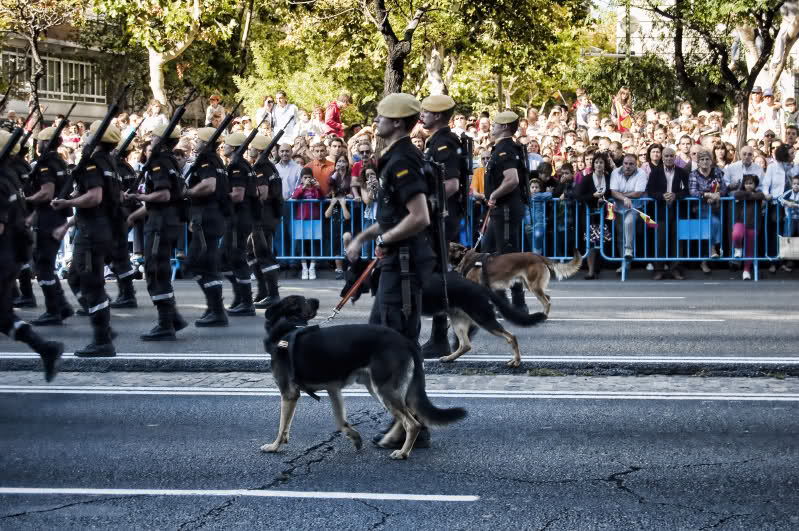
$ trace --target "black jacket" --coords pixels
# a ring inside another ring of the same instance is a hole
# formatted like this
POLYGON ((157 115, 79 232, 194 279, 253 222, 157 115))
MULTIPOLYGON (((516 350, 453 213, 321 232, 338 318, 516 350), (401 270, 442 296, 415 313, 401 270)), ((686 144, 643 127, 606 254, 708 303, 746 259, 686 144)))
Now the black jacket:
MULTIPOLYGON (((664 193, 668 192, 667 188, 667 183, 663 166, 661 165, 651 171, 647 186, 647 195, 657 200, 663 200, 664 193)), ((672 184, 672 190, 675 191, 678 200, 688 196, 689 194, 689 174, 685 169, 675 166, 674 169, 674 176, 672 184)))

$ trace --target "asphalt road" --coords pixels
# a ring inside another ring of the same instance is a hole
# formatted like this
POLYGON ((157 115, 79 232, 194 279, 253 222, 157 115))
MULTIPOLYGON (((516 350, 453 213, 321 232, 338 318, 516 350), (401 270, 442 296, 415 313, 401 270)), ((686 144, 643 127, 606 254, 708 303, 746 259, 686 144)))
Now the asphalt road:
MULTIPOLYGON (((391 461, 387 452, 366 443, 360 452, 334 428, 328 400, 301 399, 289 444, 277 455, 260 453, 259 446, 272 440, 277 430, 279 399, 274 393, 258 396, 179 394, 164 388, 156 394, 112 394, 114 388, 76 393, 0 391, 0 529, 21 529, 535 529, 560 530, 589 529, 799 529, 798 393, 782 401, 771 398, 720 399, 725 384, 693 378, 696 386, 715 384, 719 391, 689 400, 667 392, 654 399, 626 398, 623 392, 610 399, 589 393, 590 381, 565 380, 555 388, 575 391, 573 398, 542 398, 462 392, 459 398, 431 392, 435 405, 467 407, 470 416, 460 424, 434 430, 434 448, 414 451, 407 462, 391 461)), ((348 396, 349 419, 367 442, 389 418, 370 397, 348 396)), ((659 384, 645 382, 652 393, 659 384)), ((783 383, 799 390, 796 381, 783 383)))
MULTIPOLYGON (((758 283, 729 280, 714 273, 713 277, 680 282, 639 280, 622 283, 614 279, 585 282, 582 278, 550 283, 550 291, 553 298, 550 319, 542 325, 528 329, 505 325, 519 337, 523 363, 537 358, 606 357, 611 359, 636 358, 646 360, 668 357, 698 359, 722 358, 787 359, 799 362, 799 337, 796 281, 785 278, 758 283)), ((204 354, 250 356, 256 361, 261 359, 263 331, 262 310, 257 317, 232 318, 228 328, 198 329, 192 326, 181 332, 176 342, 142 343, 137 337, 154 325, 155 313, 142 282, 137 282, 139 309, 112 311, 112 324, 119 334, 115 342, 118 352, 150 357, 159 360, 177 354, 190 359, 204 354)), ((428 370, 456 370, 482 363, 500 371, 510 356, 510 350, 503 340, 480 332, 474 339, 473 351, 447 367, 434 367, 438 362, 429 364, 428 370)), ((281 280, 282 295, 297 294, 319 298, 321 302, 318 322, 328 316, 338 301, 342 281, 326 280, 309 281, 281 280)), ((92 338, 87 318, 73 317, 64 326, 41 329, 44 334, 65 341, 68 353, 86 344, 92 338)), ((205 307, 202 296, 194 282, 178 281, 175 285, 177 299, 185 318, 195 320, 205 307)), ((366 322, 372 300, 365 296, 355 305, 348 304, 334 323, 341 324, 366 322)), ((0 341, 0 369, 9 369, 6 360, 18 353, 29 352, 26 346, 3 337, 0 341)), ((35 317, 42 309, 19 311, 20 315, 28 319, 35 317)), ((429 319, 423 321, 422 340, 426 340, 431 326, 429 319)), ((527 301, 531 311, 539 311, 540 305, 533 297, 527 301)), ((231 370, 257 370, 255 365, 247 367, 222 367, 231 370)), ((115 297, 117 287, 109 282, 108 292, 115 297)), ((92 359, 87 366, 91 371, 99 362, 92 359)), ((226 299, 230 300, 229 286, 225 285, 226 299)), ((555 366, 543 360, 538 366, 555 366)))

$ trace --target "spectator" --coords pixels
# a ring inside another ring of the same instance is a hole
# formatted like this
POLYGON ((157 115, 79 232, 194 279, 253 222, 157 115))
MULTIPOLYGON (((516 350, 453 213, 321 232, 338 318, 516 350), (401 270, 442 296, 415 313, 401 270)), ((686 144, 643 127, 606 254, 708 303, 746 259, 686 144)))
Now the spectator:
MULTIPOLYGON (((759 180, 756 175, 746 174, 743 178, 743 189, 734 192, 735 202, 735 222, 732 233, 732 240, 735 258, 741 258, 743 254, 743 248, 745 244, 746 257, 750 258, 754 256, 754 247, 757 237, 755 228, 757 220, 760 216, 759 205, 765 194, 756 190, 759 185, 759 180)), ((752 260, 746 260, 743 269, 742 280, 751 280, 752 260)))
POLYGON ((633 124, 632 119, 632 115, 633 111, 632 107, 631 94, 628 88, 623 86, 614 97, 611 104, 611 118, 619 133, 627 132, 631 130, 633 124))
POLYGON ((693 108, 691 103, 687 101, 684 101, 679 104, 678 112, 678 116, 677 120, 682 123, 685 122, 689 122, 694 119, 693 112, 693 108))
POLYGON ((264 124, 268 129, 270 131, 275 131, 275 121, 273 112, 274 108, 274 99, 271 95, 267 95, 264 99, 261 107, 256 110, 255 122, 259 124, 264 120, 264 124))
POLYGON ((167 124, 168 120, 166 116, 163 112, 161 103, 156 100, 152 100, 145 115, 145 118, 140 129, 143 134, 152 133, 153 129, 158 126, 167 124))
MULTIPOLYGON (((713 165, 711 152, 700 149, 697 154, 697 168, 690 173, 689 178, 690 195, 701 200, 697 208, 699 219, 710 219, 710 258, 715 259, 721 256, 720 246, 721 244, 720 199, 727 195, 727 189, 723 179, 723 174, 721 170, 713 165)), ((704 274, 710 274, 711 270, 706 259, 699 264, 704 274)))
POLYGON ((590 115, 597 114, 600 112, 598 107, 592 103, 588 94, 583 89, 578 89, 577 106, 575 112, 577 126, 589 127, 589 123, 588 119, 590 115))
POLYGON ((799 126, 799 110, 797 110, 796 99, 791 97, 785 100, 785 109, 782 114, 782 123, 783 131, 786 131, 785 127, 792 126, 799 126))
POLYGON ((292 159, 292 147, 289 143, 282 142, 278 148, 279 160, 275 166, 281 178, 282 184, 282 193, 285 200, 289 199, 295 189, 299 186, 302 167, 292 159))
MULTIPOLYGON (((353 198, 351 184, 351 175, 348 158, 345 154, 340 154, 336 161, 335 169, 331 176, 331 187, 333 191, 333 197, 328 208, 325 213, 325 217, 331 219, 331 227, 328 232, 332 235, 333 255, 341 255, 341 241, 348 232, 342 223, 342 217, 349 222, 351 216, 347 206, 347 200, 353 198)), ((343 259, 335 259, 336 273, 336 279, 343 279, 343 259)))
POLYGON ((530 193, 532 204, 530 209, 525 209, 525 232, 532 236, 532 248, 534 253, 544 255, 544 245, 547 225, 546 220, 546 201, 553 198, 553 193, 542 191, 542 183, 537 179, 532 179, 530 183, 530 193))
POLYGON ((451 130, 455 134, 460 138, 464 134, 466 133, 466 128, 467 126, 466 117, 462 114, 459 113, 455 115, 453 123, 454 125, 451 130))
POLYGON ((612 239, 609 229, 604 231, 604 239, 602 235, 602 225, 605 221, 601 208, 603 203, 608 197, 609 191, 610 162, 606 153, 596 153, 591 160, 591 173, 582 179, 576 191, 576 198, 585 203, 591 213, 589 225, 589 247, 587 260, 588 264, 588 273, 585 277, 586 281, 598 278, 600 270, 597 264, 597 260, 599 253, 599 247, 612 239))
POLYGON ((646 149, 644 170, 647 175, 651 175, 652 171, 662 166, 662 153, 663 147, 657 143, 653 143, 646 149))
POLYGON ((485 203, 484 187, 485 169, 491 157, 491 152, 488 150, 481 151, 479 156, 480 162, 480 166, 474 169, 471 184, 472 197, 481 203, 485 203))
POLYGON ((313 136, 312 131, 312 123, 308 114, 304 109, 299 109, 296 130, 297 139, 298 138, 309 136, 313 136))
MULTIPOLYGON (((793 148, 783 144, 775 149, 775 161, 768 165, 762 185, 762 191, 766 201, 773 204, 784 194, 793 172, 793 148)), ((778 224, 778 217, 774 208, 769 208, 766 228, 767 232, 767 254, 773 256, 778 252, 776 235, 778 224)), ((777 268, 777 262, 771 262, 769 266, 769 273, 775 273, 777 268)))
POLYGON ((587 120, 587 135, 589 140, 591 140, 598 136, 602 136, 602 131, 601 127, 600 116, 598 113, 590 114, 587 120))
POLYGON ((340 137, 333 137, 329 139, 328 146, 328 150, 327 159, 334 167, 336 162, 341 155, 347 155, 346 146, 344 140, 340 137))
POLYGON ((722 170, 726 168, 728 160, 728 153, 727 148, 725 143, 718 140, 713 143, 713 149, 712 153, 713 157, 713 162, 715 166, 722 170))
MULTIPOLYGON (((647 195, 659 202, 655 211, 658 225, 657 232, 658 247, 657 256, 661 258, 677 256, 677 232, 678 208, 676 201, 687 197, 690 185, 688 172, 682 168, 676 166, 676 151, 668 146, 662 150, 662 164, 652 169, 647 186, 647 195)), ((679 280, 684 279, 679 262, 672 262, 669 267, 669 271, 674 279, 679 280)), ((653 276, 653 280, 660 280, 664 277, 665 267, 665 261, 663 270, 657 269, 653 276)))
POLYGON ((637 168, 635 155, 628 154, 623 157, 622 166, 611 173, 610 184, 611 195, 616 201, 615 210, 621 215, 616 218, 617 222, 614 229, 617 233, 621 232, 619 217, 623 223, 623 234, 616 237, 623 243, 625 260, 633 259, 634 243, 634 220, 632 208, 640 206, 638 199, 645 194, 648 180, 646 174, 637 168))
POLYGON ((351 98, 350 94, 346 92, 342 92, 337 99, 328 104, 325 114, 325 123, 326 127, 323 134, 332 134, 342 138, 344 129, 341 117, 341 110, 345 109, 351 102, 351 98))
POLYGON ((79 133, 78 128, 76 124, 70 124, 62 133, 62 145, 72 150, 77 150, 80 144, 82 139, 79 133))
POLYGON ((316 137, 311 147, 311 153, 313 160, 304 167, 310 169, 318 184, 323 197, 328 197, 330 192, 329 176, 334 171, 334 163, 326 158, 327 152, 327 148, 321 138, 316 137))
POLYGON ((292 143, 296 134, 298 115, 298 110, 296 105, 288 103, 287 96, 284 90, 279 90, 276 94, 277 104, 273 109, 272 113, 273 119, 273 130, 275 133, 285 127, 284 135, 283 137, 287 142, 292 143))
MULTIPOLYGON (((295 220, 307 221, 310 220, 321 220, 321 215, 319 201, 323 196, 311 169, 306 167, 302 169, 301 178, 301 184, 294 191, 291 196, 292 199, 299 199, 304 200, 297 207, 295 216, 295 220)), ((316 279, 316 261, 311 259, 309 268, 308 260, 302 260, 302 267, 301 280, 312 280, 316 279)), ((316 240, 309 241, 304 239, 295 240, 300 247, 303 254, 309 254, 315 257, 315 252, 322 252, 317 246, 313 246, 316 240)))
MULTIPOLYGON (((780 204, 784 206, 785 210, 785 216, 782 235, 788 237, 794 237, 799 236, 799 176, 794 176, 791 181, 791 189, 785 192, 779 199, 780 204)), ((793 263, 788 261, 784 266, 787 271, 792 271, 793 263)))
POLYGON ((726 166, 724 172, 724 180, 729 191, 735 191, 741 189, 743 175, 750 174, 757 176, 758 182, 763 181, 764 173, 761 167, 754 162, 754 150, 749 146, 744 146, 741 150, 741 160, 732 163, 726 166))
POLYGON ((218 94, 212 94, 209 100, 209 104, 206 109, 205 116, 205 125, 209 127, 212 120, 212 116, 217 113, 224 115, 225 111, 223 106, 220 104, 221 99, 218 94))

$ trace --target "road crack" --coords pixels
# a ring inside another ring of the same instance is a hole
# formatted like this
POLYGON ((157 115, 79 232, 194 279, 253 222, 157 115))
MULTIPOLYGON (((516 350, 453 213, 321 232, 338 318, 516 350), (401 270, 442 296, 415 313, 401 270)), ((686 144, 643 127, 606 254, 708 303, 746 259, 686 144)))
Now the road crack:
POLYGON ((381 520, 369 527, 369 531, 375 531, 382 528, 386 523, 389 517, 394 515, 391 513, 387 513, 378 507, 374 505, 370 504, 363 500, 353 500, 364 505, 374 510, 381 516, 381 520))
POLYGON ((14 518, 28 516, 28 515, 52 512, 75 506, 118 500, 129 499, 139 497, 139 495, 128 495, 130 496, 106 497, 96 498, 94 499, 66 504, 59 506, 45 509, 26 511, 23 512, 0 516, 0 520, 10 518, 14 518))
POLYGON ((217 518, 229 508, 239 497, 234 497, 229 499, 192 520, 187 521, 181 524, 178 528, 179 531, 185 531, 198 529, 206 525, 208 519, 212 520, 217 518))
POLYGON ((737 518, 748 517, 752 514, 732 514, 720 519, 714 524, 701 527, 699 531, 710 529, 714 529, 720 527, 728 521, 737 518))
POLYGON ((638 499, 639 503, 645 503, 645 499, 631 490, 630 488, 626 486, 623 476, 637 472, 643 469, 642 467, 630 466, 629 465, 628 470, 615 473, 601 480, 607 482, 613 482, 616 488, 625 492, 633 496, 638 499))

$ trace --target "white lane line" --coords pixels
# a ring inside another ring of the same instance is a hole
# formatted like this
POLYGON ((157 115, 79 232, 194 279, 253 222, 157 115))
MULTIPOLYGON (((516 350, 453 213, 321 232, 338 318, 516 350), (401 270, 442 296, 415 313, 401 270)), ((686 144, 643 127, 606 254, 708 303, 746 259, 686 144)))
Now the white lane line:
POLYGON ((312 491, 269 490, 261 489, 228 489, 222 490, 208 489, 124 489, 76 488, 40 488, 0 487, 0 495, 74 495, 97 496, 196 496, 200 497, 213 496, 229 497, 233 496, 250 497, 298 498, 323 499, 360 499, 394 501, 447 502, 474 502, 479 500, 480 496, 468 495, 436 495, 358 492, 312 491))
MULTIPOLYGON (((668 323, 719 323, 727 321, 723 319, 706 319, 684 318, 548 318, 547 321, 552 322, 572 322, 576 321, 585 322, 628 322, 632 323, 639 322, 668 323)), ((504 318, 498 318, 498 321, 504 321, 504 318)), ((432 321, 432 318, 425 318, 425 320, 432 321)))
MULTIPOLYGON (((552 300, 631 300, 683 300, 688 297, 682 296, 552 296, 552 300)), ((536 297, 532 296, 526 296, 525 299, 536 300, 536 297)))
MULTIPOLYGON (((799 393, 685 392, 654 391, 650 392, 624 391, 522 391, 462 390, 428 390, 427 395, 432 398, 471 398, 488 399, 492 398, 539 399, 626 400, 691 400, 724 401, 768 401, 799 402, 799 393)), ((254 397, 277 397, 281 394, 275 388, 216 388, 170 387, 69 386, 0 386, 0 394, 59 394, 84 395, 172 396, 254 397)), ((343 396, 367 398, 372 396, 366 390, 352 389, 343 391, 343 396)), ((325 391, 319 391, 319 395, 326 395, 325 391)))

